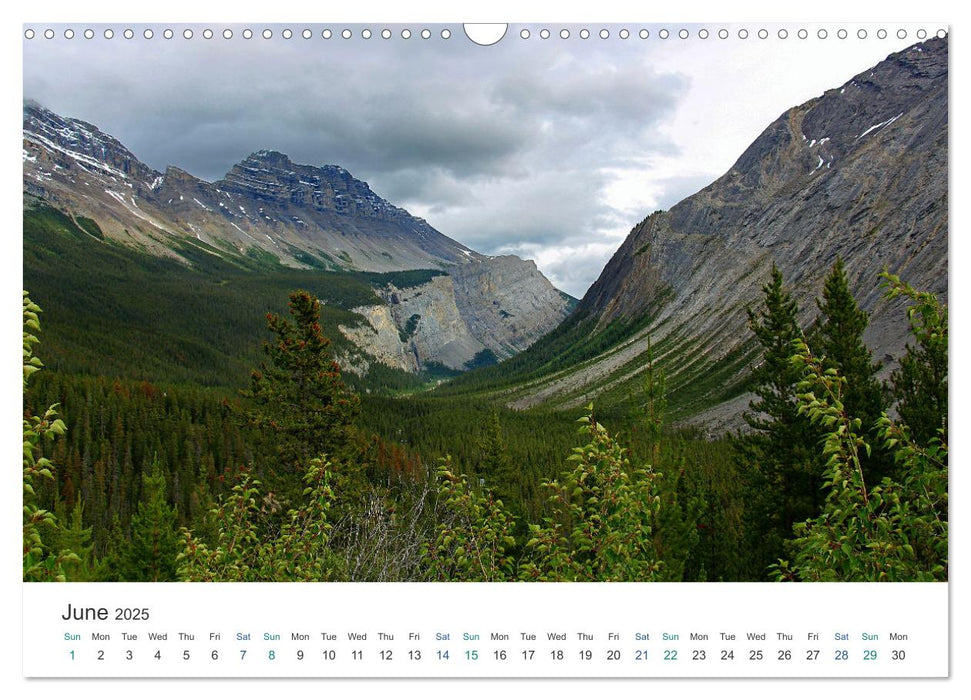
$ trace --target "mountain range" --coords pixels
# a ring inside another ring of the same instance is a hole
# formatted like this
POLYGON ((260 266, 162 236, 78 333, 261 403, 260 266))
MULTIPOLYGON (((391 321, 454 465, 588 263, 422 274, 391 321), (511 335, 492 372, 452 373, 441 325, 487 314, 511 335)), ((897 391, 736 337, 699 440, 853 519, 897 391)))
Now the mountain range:
POLYGON ((877 276, 885 268, 946 301, 948 288, 948 39, 934 38, 894 54, 840 86, 780 114, 718 180, 666 211, 656 211, 637 224, 579 303, 554 289, 531 262, 511 256, 487 257, 458 243, 380 197, 340 166, 300 166, 281 153, 259 150, 231 168, 223 179, 210 184, 172 166, 163 173, 146 166, 114 138, 81 121, 63 118, 31 102, 24 105, 24 201, 45 203, 65 213, 91 237, 187 262, 201 251, 244 266, 381 272, 427 270, 419 276, 389 277, 373 284, 373 300, 352 307, 353 320, 339 330, 363 352, 353 363, 359 372, 376 362, 412 373, 434 364, 461 370, 506 359, 500 367, 469 374, 444 391, 476 392, 516 408, 574 409, 594 400, 602 407, 629 406, 651 355, 665 373, 672 416, 720 433, 736 426, 751 397, 744 390, 759 351, 747 327, 747 309, 758 305, 772 265, 778 266, 799 305, 803 327, 811 325, 824 280, 838 256, 843 260, 854 295, 871 318, 865 339, 888 374, 910 338, 900 303, 886 302, 877 276))
MULTIPOLYGON (((375 194, 368 185, 337 165, 312 166, 295 164, 285 154, 260 149, 232 167, 223 179, 211 184, 171 165, 162 173, 139 161, 124 145, 92 124, 61 116, 31 101, 23 109, 23 181, 27 208, 41 201, 79 222, 95 222, 79 228, 101 243, 118 244, 188 264, 199 251, 250 267, 382 272, 424 270, 441 271, 402 290, 389 282, 375 287, 379 303, 354 309, 362 322, 341 328, 371 359, 414 373, 434 362, 458 371, 483 360, 507 359, 558 325, 576 301, 555 289, 531 262, 512 256, 489 256, 475 252, 375 194)), ((370 360, 363 359, 347 368, 357 371, 370 360)))

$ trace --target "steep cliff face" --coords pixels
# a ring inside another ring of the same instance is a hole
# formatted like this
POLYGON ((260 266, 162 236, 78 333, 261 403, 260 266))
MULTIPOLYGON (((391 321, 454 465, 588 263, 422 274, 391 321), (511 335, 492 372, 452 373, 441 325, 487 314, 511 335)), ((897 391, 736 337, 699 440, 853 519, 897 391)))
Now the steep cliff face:
POLYGON ((554 329, 563 319, 573 303, 571 299, 552 288, 533 262, 513 256, 498 256, 449 271, 453 282, 458 310, 473 335, 501 360, 524 350, 535 340, 534 333, 544 334, 554 329))
POLYGON ((642 330, 597 358, 519 395, 518 406, 550 401, 570 406, 630 381, 642 370, 649 336, 658 355, 668 359, 668 389, 693 395, 696 407, 710 405, 722 387, 738 381, 751 364, 745 308, 756 304, 772 263, 779 266, 799 303, 804 324, 815 314, 814 298, 821 294, 822 281, 838 255, 845 263, 855 296, 872 317, 866 339, 879 359, 899 358, 908 336, 899 305, 883 302, 878 275, 885 266, 917 287, 947 297, 948 39, 933 39, 896 54, 838 88, 784 113, 745 151, 727 174, 666 212, 656 212, 636 226, 579 305, 577 314, 594 320, 599 331, 614 323, 635 324, 642 330), (716 376, 718 386, 697 389, 716 376))
POLYGON ((367 324, 354 327, 341 327, 342 332, 357 345, 385 364, 408 371, 417 371, 432 362, 458 371, 473 365, 477 355, 488 350, 499 361, 525 349, 541 335, 556 327, 572 308, 572 300, 554 289, 531 262, 512 256, 497 256, 453 268, 423 284, 404 288, 389 284, 376 289, 385 304, 354 309, 368 320, 367 324))

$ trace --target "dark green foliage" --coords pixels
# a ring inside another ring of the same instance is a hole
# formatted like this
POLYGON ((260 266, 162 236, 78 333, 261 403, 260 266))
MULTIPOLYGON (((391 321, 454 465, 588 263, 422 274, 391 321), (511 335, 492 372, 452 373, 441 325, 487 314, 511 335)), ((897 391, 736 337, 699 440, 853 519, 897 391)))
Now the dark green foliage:
MULTIPOLYGON (((712 388, 752 356, 747 349, 714 370, 698 361, 692 341, 676 328, 621 369, 645 380, 640 395, 623 386, 607 388, 608 410, 584 420, 585 445, 575 449, 575 414, 539 409, 512 411, 502 404, 521 381, 576 366, 642 330, 651 318, 599 328, 580 313, 530 351, 425 394, 418 391, 456 373, 433 365, 416 377, 374 363, 368 378, 347 380, 364 391, 359 419, 354 425, 355 402, 332 361, 332 351, 351 351, 335 327, 362 320, 344 309, 378 302, 370 284, 382 284, 380 275, 288 270, 262 255, 250 258, 190 240, 176 245, 185 262, 165 260, 95 239, 98 229, 48 208, 25 211, 25 273, 55 299, 50 348, 56 372, 40 372, 25 395, 25 577, 88 580, 357 580, 747 580, 763 578, 766 555, 792 534, 784 525, 820 493, 822 512, 808 508, 780 574, 804 580, 941 580, 947 573, 947 447, 936 427, 946 425, 946 309, 888 276, 894 294, 915 301, 909 316, 916 340, 896 380, 902 423, 877 417, 872 435, 846 407, 852 381, 811 356, 801 365, 790 362, 800 334, 778 270, 765 288, 765 308, 750 314, 754 340, 767 358, 756 371, 751 440, 730 451, 728 441, 704 439, 698 430, 669 428, 664 421, 738 387, 712 388), (258 361, 262 318, 268 314, 274 337, 246 408, 234 397, 244 372, 258 361), (874 485, 860 468, 874 438, 898 467, 893 477, 874 485), (183 526, 177 572, 172 572, 171 535, 183 526), (64 415, 60 440, 43 439, 57 424, 51 403, 64 415), (286 289, 308 289, 290 297, 290 316, 282 315, 286 289), (935 407, 926 420, 914 411, 926 402, 935 407), (428 466, 445 457, 436 481, 428 466), (237 420, 250 410, 253 431, 237 420), (654 361, 655 350, 665 358, 664 371, 654 361)), ((832 317, 859 320, 841 289, 833 288, 819 306, 832 317)), ((441 271, 391 274, 383 282, 403 287, 427 282, 441 271)), ((25 374, 39 367, 30 350, 25 326, 25 374)), ((402 330, 414 333, 417 317, 402 330)))
POLYGON ((406 323, 405 328, 399 330, 399 338, 403 344, 408 342, 415 333, 418 327, 418 324, 421 318, 420 314, 415 313, 411 316, 406 323))
POLYGON ((648 315, 635 322, 614 321, 602 329, 596 329, 596 320, 577 310, 555 329, 536 342, 526 350, 506 360, 494 367, 487 367, 458 378, 441 389, 441 393, 451 395, 469 394, 486 389, 492 390, 515 385, 567 368, 594 357, 644 328, 652 320, 648 315))
POLYGON ((267 314, 267 324, 275 339, 263 345, 267 360, 251 376, 251 386, 246 395, 253 407, 247 413, 248 425, 269 442, 269 467, 283 473, 297 471, 312 459, 326 455, 342 456, 349 440, 351 424, 359 410, 359 399, 346 391, 338 365, 330 356, 330 340, 324 337, 319 321, 321 302, 305 290, 289 294, 289 311, 292 321, 277 314, 267 314))
POLYGON ((70 551, 76 555, 77 559, 65 563, 65 578, 70 581, 97 581, 102 580, 104 573, 94 555, 94 547, 92 539, 92 528, 84 526, 84 504, 79 498, 69 513, 63 501, 55 508, 58 525, 54 535, 57 539, 56 549, 60 551, 70 551))
POLYGON ((255 247, 251 247, 246 250, 246 257, 253 262, 249 267, 259 270, 273 270, 280 269, 282 265, 279 257, 261 248, 255 247))
POLYGON ((911 331, 916 340, 916 346, 908 345, 899 367, 892 375, 893 391, 901 421, 909 427, 911 436, 916 443, 923 444, 940 435, 942 442, 947 443, 948 393, 948 326, 947 307, 939 303, 933 295, 918 292, 900 281, 899 277, 884 272, 883 276, 889 289, 889 298, 906 296, 918 302, 906 311, 911 331))
POLYGON ((810 343, 815 355, 821 357, 825 367, 837 369, 847 381, 846 392, 842 399, 848 414, 861 420, 868 441, 877 448, 862 459, 864 474, 874 483, 889 473, 892 462, 879 446, 874 427, 877 420, 888 406, 886 387, 875 377, 882 365, 872 362, 872 354, 863 341, 863 335, 868 324, 868 315, 859 308, 851 292, 842 261, 838 257, 829 275, 825 280, 822 299, 816 301, 821 314, 818 331, 811 336, 810 343))
POLYGON ((156 461, 150 473, 143 474, 141 499, 131 519, 130 536, 119 547, 116 553, 116 573, 118 580, 131 582, 144 581, 176 581, 176 558, 181 550, 176 510, 169 505, 168 491, 165 476, 156 461))
POLYGON ((143 465, 157 464, 165 475, 181 524, 189 524, 205 506, 208 488, 219 488, 219 479, 225 469, 251 460, 251 451, 226 402, 228 394, 203 388, 69 376, 62 373, 43 373, 29 399, 29 407, 58 402, 65 406, 64 419, 67 430, 64 437, 45 448, 45 454, 60 465, 56 484, 41 491, 46 502, 74 503, 79 497, 85 503, 84 523, 92 528, 96 556, 101 557, 108 547, 107 532, 115 516, 119 518, 120 535, 127 537, 128 527, 140 499, 143 465))
POLYGON ((361 277, 375 286, 380 287, 387 285, 392 285, 400 289, 405 289, 422 286, 438 276, 448 275, 447 271, 430 269, 420 270, 405 270, 380 273, 374 272, 360 272, 361 277))
POLYGON ((81 216, 77 216, 74 220, 79 227, 91 236, 100 240, 104 240, 105 238, 104 234, 97 222, 89 218, 81 216))
MULTIPOLYGON (((244 387, 252 367, 257 365, 266 312, 283 312, 286 295, 295 288, 304 288, 326 302, 321 309, 321 325, 340 351, 352 348, 337 326, 363 324, 364 319, 346 309, 380 303, 367 281, 357 273, 322 272, 279 268, 259 275, 243 267, 244 261, 219 257, 189 242, 178 247, 192 265, 131 249, 111 242, 99 243, 81 230, 68 216, 48 207, 24 210, 24 278, 47 309, 50 330, 45 339, 47 361, 52 370, 161 382, 202 384, 207 386, 244 387)), ((406 386, 414 386, 414 377, 400 376, 406 386)))
POLYGON ((682 457, 680 467, 676 473, 676 501, 671 503, 667 494, 671 471, 666 471, 662 487, 662 506, 659 533, 665 548, 663 554, 666 565, 667 580, 692 581, 738 581, 762 578, 762 572, 751 573, 749 568, 744 516, 746 497, 738 467, 731 460, 727 446, 716 443, 700 443, 689 457, 682 457))
POLYGON ((474 370, 482 367, 486 367, 498 364, 498 359, 494 352, 488 348, 484 348, 476 353, 471 360, 464 363, 465 370, 474 370))
POLYGON ((332 270, 339 268, 330 256, 320 251, 316 251, 316 254, 312 254, 304 250, 292 246, 288 246, 289 251, 294 259, 306 265, 312 269, 319 270, 332 270))
POLYGON ((762 361, 753 369, 751 389, 758 396, 750 405, 751 412, 743 415, 752 431, 736 439, 737 463, 747 478, 749 490, 747 513, 752 574, 756 577, 782 554, 783 542, 791 536, 793 525, 817 513, 822 501, 819 476, 818 432, 800 411, 797 388, 802 376, 790 361, 794 345, 803 336, 797 321, 798 307, 785 288, 781 272, 773 265, 770 281, 763 286, 764 302, 759 311, 748 309, 749 326, 762 349, 762 361))
POLYGON ((494 474, 483 471, 482 445, 487 438, 491 417, 495 413, 501 426, 501 440, 514 483, 502 487, 503 497, 510 499, 507 504, 512 512, 538 517, 546 502, 540 491, 541 481, 556 477, 558 465, 575 441, 574 419, 568 414, 537 409, 523 412, 515 411, 482 399, 444 398, 425 393, 396 398, 370 395, 362 396, 361 430, 378 434, 385 440, 406 445, 420 454, 427 465, 450 455, 454 472, 482 478, 495 487, 494 474))
POLYGON ((485 434, 480 442, 481 462, 477 473, 482 474, 487 485, 496 495, 500 499, 511 508, 519 510, 523 501, 521 489, 521 481, 514 472, 507 453, 498 411, 494 409, 490 415, 485 427, 485 434))
POLYGON ((438 383, 444 381, 454 378, 460 375, 461 371, 453 369, 439 362, 433 361, 429 361, 425 363, 419 376, 425 377, 429 381, 438 383))

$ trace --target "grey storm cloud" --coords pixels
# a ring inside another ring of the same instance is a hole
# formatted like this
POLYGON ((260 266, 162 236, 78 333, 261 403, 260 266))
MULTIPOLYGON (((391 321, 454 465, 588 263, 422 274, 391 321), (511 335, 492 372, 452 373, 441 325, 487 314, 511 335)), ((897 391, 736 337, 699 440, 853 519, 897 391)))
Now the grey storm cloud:
POLYGON ((316 26, 313 39, 281 38, 283 26, 273 25, 274 39, 241 38, 243 26, 233 26, 233 40, 202 39, 202 27, 193 27, 196 38, 164 40, 157 25, 154 40, 122 39, 123 25, 112 25, 116 39, 102 40, 103 25, 92 40, 64 40, 62 27, 54 26, 56 38, 24 41, 23 95, 65 116, 81 118, 112 134, 154 169, 175 165, 209 181, 220 179, 235 163, 263 147, 282 151, 298 163, 342 165, 384 197, 426 219, 444 233, 486 254, 512 253, 535 258, 540 269, 562 290, 581 297, 633 225, 656 208, 668 208, 713 181, 782 110, 811 98, 884 58, 894 42, 840 42, 820 51, 813 42, 693 41, 616 40, 580 39, 538 39, 539 27, 529 27, 532 38, 522 42, 513 26, 500 43, 484 49, 466 40, 456 26, 451 39, 411 37, 361 39, 361 26, 351 26, 355 39, 322 39, 316 26))
MULTIPOLYGON (((97 39, 85 44, 57 41, 24 45, 24 94, 57 112, 89 121, 115 136, 157 170, 173 164, 209 181, 219 179, 238 161, 259 148, 276 148, 302 164, 341 164, 383 196, 426 217, 443 232, 488 254, 510 250, 534 251, 596 238, 605 224, 618 218, 601 195, 606 179, 600 168, 622 165, 633 155, 676 152, 674 144, 657 129, 675 108, 690 82, 684 75, 654 70, 644 57, 619 61, 616 52, 600 48, 507 41, 486 49, 457 38, 450 42, 314 39, 225 41, 209 40, 154 42, 97 39)), ((579 295, 596 276, 601 259, 571 276, 556 275, 569 292, 579 295)))
POLYGON ((354 40, 322 39, 316 26, 313 39, 282 39, 277 25, 272 40, 239 38, 243 27, 234 27, 234 39, 202 39, 199 26, 193 40, 161 39, 161 26, 152 41, 120 38, 125 26, 113 25, 116 39, 102 40, 103 26, 92 40, 54 38, 24 41, 23 95, 63 115, 84 119, 113 135, 153 168, 175 165, 209 181, 220 179, 233 165, 260 148, 276 149, 302 164, 340 164, 392 202, 422 216, 442 232, 486 254, 509 252, 535 257, 541 270, 565 291, 580 297, 633 225, 656 208, 667 208, 714 180, 780 111, 848 78, 855 60, 860 70, 882 58, 887 49, 846 42, 822 55, 798 44, 787 48, 788 63, 766 42, 685 42, 558 40, 518 40, 515 28, 498 45, 486 48, 471 44, 455 28, 451 40, 402 38, 362 40, 357 26, 354 40), (800 81, 790 79, 798 63, 800 81), (856 52, 851 62, 839 51, 856 52))

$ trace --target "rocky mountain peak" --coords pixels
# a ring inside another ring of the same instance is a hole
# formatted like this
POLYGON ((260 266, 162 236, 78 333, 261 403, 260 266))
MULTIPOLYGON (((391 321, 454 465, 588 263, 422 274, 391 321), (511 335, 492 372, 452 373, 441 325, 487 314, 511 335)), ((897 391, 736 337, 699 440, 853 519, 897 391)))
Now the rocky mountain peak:
POLYGON ((83 170, 90 170, 124 179, 129 179, 150 187, 161 174, 143 163, 114 137, 104 133, 95 126, 81 120, 62 117, 29 99, 23 103, 23 124, 24 138, 45 145, 53 159, 66 159, 83 170))
POLYGON ((413 218, 405 210, 393 205, 374 193, 366 182, 356 179, 345 168, 335 165, 313 166, 294 163, 287 155, 274 150, 261 150, 255 152, 234 166, 221 181, 214 183, 217 188, 228 192, 279 205, 292 205, 353 216, 418 224, 419 220, 413 218))

